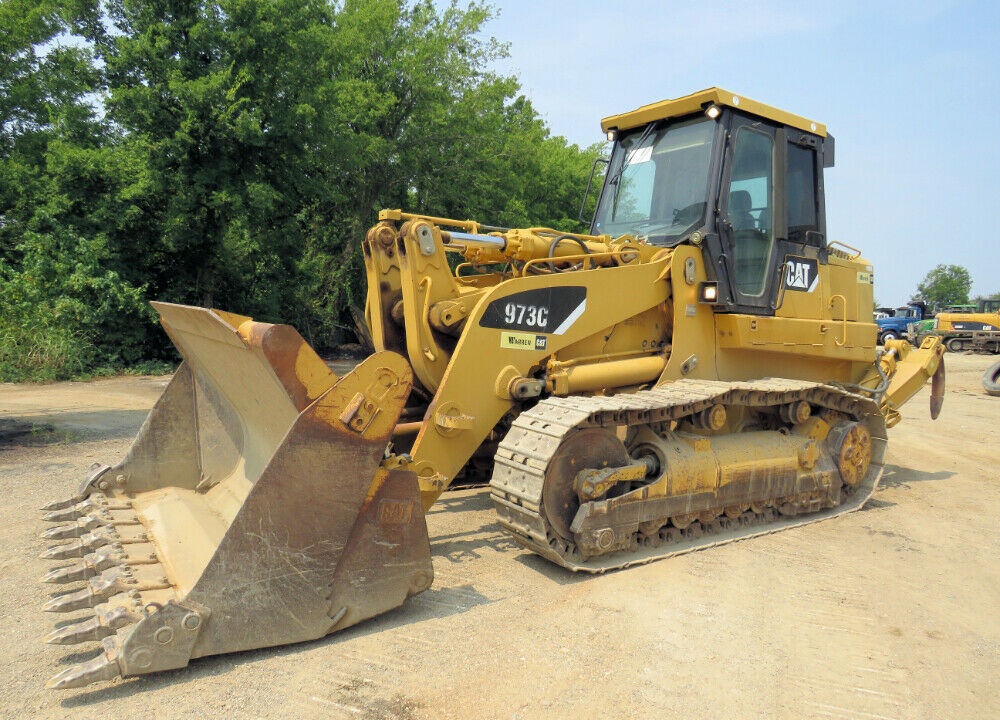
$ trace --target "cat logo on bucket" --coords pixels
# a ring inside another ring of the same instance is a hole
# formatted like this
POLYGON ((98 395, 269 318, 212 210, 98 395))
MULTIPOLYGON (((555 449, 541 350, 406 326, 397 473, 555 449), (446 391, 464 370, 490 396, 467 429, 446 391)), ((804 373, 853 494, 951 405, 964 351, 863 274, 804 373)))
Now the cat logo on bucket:
POLYGON ((394 499, 384 499, 379 503, 378 512, 378 521, 380 525, 404 525, 410 522, 413 514, 413 503, 409 501, 398 500, 394 499))
POLYGON ((785 263, 784 274, 784 288, 787 290, 805 292, 813 292, 818 284, 818 263, 816 259, 788 256, 785 263))

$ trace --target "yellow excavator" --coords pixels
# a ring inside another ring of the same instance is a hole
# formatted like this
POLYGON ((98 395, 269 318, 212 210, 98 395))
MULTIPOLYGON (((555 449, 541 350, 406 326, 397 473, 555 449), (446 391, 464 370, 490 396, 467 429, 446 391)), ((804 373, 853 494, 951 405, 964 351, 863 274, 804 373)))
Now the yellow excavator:
POLYGON ((100 642, 96 657, 56 674, 49 687, 65 688, 185 666, 193 658, 315 639, 399 606, 433 582, 425 512, 461 473, 488 478, 500 525, 523 547, 573 571, 602 572, 824 519, 862 507, 881 475, 888 428, 900 420, 899 407, 932 379, 931 414, 937 416, 944 397, 944 349, 934 336, 915 349, 903 340, 876 347, 872 268, 858 250, 826 238, 823 171, 833 165, 835 143, 823 125, 716 87, 604 119, 602 126, 612 146, 589 235, 545 228, 509 229, 386 209, 362 242, 368 285, 365 319, 376 351, 345 376, 336 376, 294 329, 219 310, 153 303, 183 360, 121 464, 95 467, 74 497, 47 505, 49 558, 62 562, 44 580, 75 585, 46 602, 48 612, 87 611, 87 619, 57 628, 45 640, 57 644, 100 642))

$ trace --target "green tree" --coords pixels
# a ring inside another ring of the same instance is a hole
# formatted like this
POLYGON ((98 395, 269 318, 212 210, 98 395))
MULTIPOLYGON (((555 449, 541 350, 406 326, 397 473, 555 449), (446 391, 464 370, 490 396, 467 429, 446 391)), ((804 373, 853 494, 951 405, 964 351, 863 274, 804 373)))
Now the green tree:
POLYGON ((462 103, 495 80, 482 69, 500 50, 477 35, 490 12, 482 6, 436 8, 431 2, 409 4, 380 0, 348 0, 339 7, 323 0, 229 0, 164 4, 150 0, 136 0, 109 8, 116 32, 94 39, 107 66, 108 117, 124 131, 124 143, 135 156, 146 156, 145 224, 129 234, 140 239, 126 264, 139 269, 155 294, 168 299, 238 309, 267 319, 294 322, 321 344, 349 302, 360 301, 359 240, 380 206, 401 206, 420 177, 439 175, 457 160, 442 147, 444 141, 464 134, 469 145, 486 130, 466 121, 477 106, 462 103))
POLYGON ((153 319, 153 313, 144 299, 143 289, 132 286, 107 267, 109 256, 106 239, 100 236, 82 237, 69 228, 59 228, 46 233, 26 232, 19 246, 21 261, 18 270, 0 259, 0 305, 6 309, 0 320, 0 381, 64 379, 103 368, 135 365, 143 360, 142 345, 137 339, 153 319))
POLYGON ((0 380, 63 378, 102 366, 139 360, 141 351, 129 328, 148 326, 151 318, 140 289, 122 280, 111 267, 115 263, 96 202, 102 200, 105 181, 114 176, 100 167, 111 158, 102 147, 107 138, 92 104, 93 94, 100 91, 100 78, 88 46, 66 42, 66 34, 96 27, 96 6, 84 0, 73 2, 10 0, 0 5, 0 380))
POLYGON ((47 167, 50 144, 64 138, 84 141, 100 134, 88 96, 99 89, 99 75, 86 48, 61 43, 60 39, 65 33, 88 26, 92 19, 86 0, 67 5, 57 0, 5 0, 0 6, 0 259, 17 261, 16 241, 39 206, 47 204, 52 190, 47 167))
POLYGON ((394 0, 109 0, 7 0, 0 7, 0 103, 0 284, 0 294, 20 308, 36 307, 40 316, 30 323, 0 316, 18 354, 31 345, 24 328, 53 336, 38 347, 78 346, 70 355, 86 366, 125 363, 166 352, 166 343, 143 304, 149 297, 218 307, 294 324, 320 348, 332 342, 351 305, 361 303, 363 275, 358 243, 380 207, 394 207, 503 225, 550 225, 579 230, 575 216, 597 147, 582 151, 550 133, 514 80, 488 70, 505 48, 482 33, 493 11, 486 5, 394 0))
POLYGON ((972 284, 971 274, 963 266, 939 264, 927 273, 922 282, 918 285, 916 294, 912 296, 910 300, 922 300, 930 307, 936 309, 946 305, 963 304, 968 303, 972 284))

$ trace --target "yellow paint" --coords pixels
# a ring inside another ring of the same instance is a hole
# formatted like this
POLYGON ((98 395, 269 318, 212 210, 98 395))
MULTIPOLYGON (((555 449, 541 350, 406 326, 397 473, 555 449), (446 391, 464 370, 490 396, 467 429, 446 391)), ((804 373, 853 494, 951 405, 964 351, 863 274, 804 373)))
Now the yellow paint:
POLYGON ((299 347, 295 361, 295 375, 306 389, 307 396, 311 399, 315 399, 337 382, 338 378, 307 344, 303 343, 299 347))
POLYGON ((824 137, 827 133, 825 125, 762 103, 732 92, 718 88, 711 88, 679 98, 666 100, 644 106, 629 112, 604 118, 601 122, 602 130, 606 132, 613 128, 624 130, 643 126, 655 120, 678 117, 701 111, 709 104, 732 107, 824 137))

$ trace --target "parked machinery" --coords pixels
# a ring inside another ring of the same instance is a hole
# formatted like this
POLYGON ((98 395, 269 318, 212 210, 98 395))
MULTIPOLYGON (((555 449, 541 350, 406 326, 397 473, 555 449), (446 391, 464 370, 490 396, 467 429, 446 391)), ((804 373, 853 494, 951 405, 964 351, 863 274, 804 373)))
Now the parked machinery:
POLYGON ((49 684, 61 688, 184 666, 192 658, 317 638, 388 610, 430 586, 433 574, 424 513, 464 468, 488 476, 500 524, 522 546, 574 571, 600 572, 826 518, 860 507, 879 482, 888 428, 900 420, 898 408, 932 377, 931 413, 937 416, 944 392, 943 346, 933 337, 917 349, 898 339, 876 348, 871 267, 857 249, 826 239, 823 171, 833 165, 833 139, 821 124, 715 88, 604 119, 603 128, 614 143, 591 232, 583 235, 544 228, 508 229, 384 210, 362 243, 368 279, 366 318, 377 351, 346 376, 336 377, 293 329, 218 310, 154 303, 184 362, 147 419, 124 462, 95 469, 74 498, 48 506, 50 557, 69 562, 46 579, 81 584, 45 607, 57 613, 92 607, 92 618, 54 630, 49 643, 102 642, 98 657, 60 672, 49 684))

